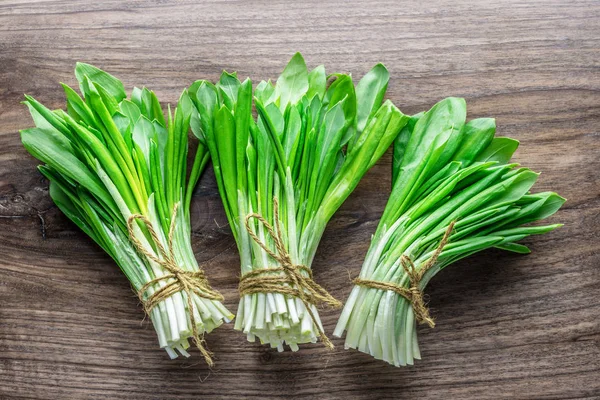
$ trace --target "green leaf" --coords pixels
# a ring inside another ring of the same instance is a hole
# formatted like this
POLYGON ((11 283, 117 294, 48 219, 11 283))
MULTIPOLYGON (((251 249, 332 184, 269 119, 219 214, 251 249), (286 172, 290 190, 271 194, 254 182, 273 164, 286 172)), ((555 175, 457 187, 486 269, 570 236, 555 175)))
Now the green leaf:
POLYGON ((237 177, 237 189, 244 193, 247 189, 247 182, 245 161, 246 151, 249 138, 250 122, 252 118, 252 83, 250 79, 246 79, 239 88, 237 97, 238 101, 236 105, 234 113, 235 121, 235 139, 236 143, 235 147, 236 155, 237 177))
POLYGON ((494 246, 499 249, 514 252, 520 254, 527 254, 531 253, 531 250, 526 246, 520 244, 514 243, 510 242, 512 243, 505 243, 494 246))
MULTIPOLYGON (((134 126, 132 137, 134 143, 139 147, 143 154, 148 165, 150 164, 150 141, 154 140, 155 143, 159 143, 158 136, 151 121, 145 116, 141 116, 137 121, 134 126)), ((161 165, 164 162, 161 157, 161 165)))
POLYGON ((270 81, 261 81, 257 86, 255 90, 254 96, 263 104, 268 104, 276 100, 275 96, 276 94, 275 88, 270 81))
POLYGON ((62 191, 60 187, 55 182, 51 181, 49 188, 49 194, 53 201, 63 213, 85 233, 95 241, 99 245, 104 248, 106 245, 102 238, 98 236, 92 227, 86 221, 85 216, 66 193, 62 191))
POLYGON ((471 164, 480 153, 490 145, 494 137, 496 129, 495 120, 492 118, 482 118, 469 121, 463 128, 464 132, 462 141, 459 148, 453 156, 453 160, 461 162, 465 167, 471 164))
POLYGON ((218 97, 216 87, 209 82, 202 82, 199 87, 196 93, 196 102, 195 104, 199 113, 200 125, 203 133, 206 137, 212 135, 214 119, 214 114, 217 109, 218 103, 217 105, 218 97))
POLYGON ((371 168, 388 149, 393 142, 409 121, 409 117, 403 114, 391 101, 387 100, 380 108, 387 106, 389 106, 391 113, 391 118, 382 136, 372 157, 368 167, 371 168))
POLYGON ((113 97, 119 102, 126 98, 126 94, 122 82, 113 76, 102 70, 89 64, 78 62, 75 69, 75 74, 78 81, 79 81, 82 93, 86 92, 82 86, 86 76, 91 81, 100 85, 113 97))
POLYGON ((466 105, 463 99, 455 98, 447 98, 437 103, 417 121, 406 147, 392 192, 382 218, 387 223, 394 221, 407 209, 417 192, 417 188, 427 179, 445 166, 455 151, 460 141, 460 133, 464 124, 466 116, 466 105))
POLYGON ((93 84, 101 98, 103 103, 111 116, 112 116, 119 111, 119 101, 108 92, 103 86, 98 83, 94 82, 93 84))
POLYGON ((356 129, 355 130, 357 106, 355 90, 352 78, 348 75, 340 74, 336 74, 337 78, 329 87, 325 95, 324 103, 328 104, 328 109, 331 109, 338 104, 342 104, 345 121, 345 128, 346 132, 341 140, 342 145, 349 143, 348 148, 348 152, 352 152, 352 144, 355 139, 356 129))
POLYGON ((367 122, 375 113, 382 103, 386 92, 389 80, 389 73, 383 64, 377 64, 360 80, 356 87, 357 113, 357 132, 360 134, 366 126, 367 122))
POLYGON ((295 153, 298 148, 300 137, 301 139, 302 123, 302 118, 298 107, 290 107, 288 110, 285 122, 285 131, 283 137, 283 147, 288 166, 293 167, 294 165, 294 161, 295 153))
POLYGON ((50 123, 29 101, 25 102, 27 106, 34 122, 36 126, 43 134, 52 136, 58 143, 68 151, 73 152, 73 150, 70 139, 72 136, 66 125, 64 125, 64 122, 57 117, 52 113, 51 113, 56 119, 56 121, 60 121, 61 129, 63 129, 67 132, 69 132, 68 136, 64 135, 62 132, 55 128, 54 124, 50 123))
POLYGON ((475 161, 481 162, 492 161, 496 161, 501 164, 505 164, 509 162, 513 154, 516 150, 519 144, 518 141, 510 138, 502 137, 498 137, 493 139, 489 145, 482 153, 478 155, 475 161))
POLYGON ((296 104, 307 92, 309 88, 308 71, 304 59, 300 53, 296 53, 289 62, 278 79, 277 78, 276 89, 277 97, 279 97, 279 106, 282 112, 287 108, 288 104, 296 104))
POLYGON ((188 91, 184 90, 179 99, 178 104, 178 108, 180 108, 186 118, 190 117, 190 127, 193 133, 200 141, 204 142, 205 140, 200 121, 200 116, 198 111, 194 105, 188 91))
POLYGON ((93 113, 88 106, 80 97, 74 90, 65 84, 61 84, 63 87, 67 101, 67 109, 72 117, 77 121, 81 121, 89 126, 97 126, 97 121, 93 113))
POLYGON ((393 153, 392 170, 392 187, 395 185, 406 148, 406 147, 411 136, 415 125, 424 113, 420 113, 409 117, 407 123, 404 127, 400 132, 394 141, 393 153))
POLYGON ((129 118, 132 125, 135 125, 141 115, 141 112, 138 106, 134 103, 128 100, 123 100, 119 106, 121 113, 129 118))
POLYGON ((25 103, 28 108, 36 126, 47 131, 51 130, 56 131, 63 135, 66 139, 72 140, 72 136, 70 131, 64 122, 57 115, 30 96, 25 95, 26 100, 25 103))
POLYGON ((130 99, 140 110, 141 113, 145 107, 143 106, 142 95, 142 91, 139 87, 134 87, 132 91, 130 99))
POLYGON ((224 172, 229 172, 223 175, 225 188, 232 212, 236 214, 237 206, 237 182, 236 175, 231 172, 237 171, 236 156, 236 136, 234 118, 231 112, 226 106, 222 106, 215 114, 215 130, 220 133, 216 137, 220 169, 224 172))
POLYGON ((234 105, 237 101, 238 92, 241 84, 238 78, 236 73, 231 74, 224 71, 223 72, 217 85, 220 95, 226 95, 220 100, 230 109, 234 109, 234 105))
POLYGON ((259 127, 262 127, 267 134, 265 137, 269 140, 273 147, 272 152, 274 153, 277 166, 280 177, 284 178, 287 165, 285 154, 280 138, 283 133, 284 120, 281 114, 275 105, 272 102, 265 107, 255 98, 255 105, 260 117, 259 122, 259 127))
POLYGON ((310 101, 315 95, 322 99, 325 95, 327 83, 327 79, 324 66, 320 65, 311 71, 308 75, 308 81, 309 85, 306 96, 310 101))
POLYGON ((74 156, 69 148, 65 147, 63 143, 39 128, 32 128, 20 131, 23 145, 33 156, 49 165, 55 170, 61 174, 78 183, 87 189, 98 198, 109 205, 113 203, 112 199, 102 184, 90 170, 78 159, 74 156))

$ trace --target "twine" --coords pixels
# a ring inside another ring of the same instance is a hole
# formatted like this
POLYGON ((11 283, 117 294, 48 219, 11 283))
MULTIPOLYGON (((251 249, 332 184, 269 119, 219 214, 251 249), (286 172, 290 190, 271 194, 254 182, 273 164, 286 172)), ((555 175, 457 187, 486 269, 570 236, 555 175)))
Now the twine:
POLYGON ((406 288, 393 283, 356 278, 352 281, 356 285, 383 290, 390 290, 400 295, 412 303, 413 308, 416 319, 421 324, 427 323, 431 328, 435 327, 435 323, 430 315, 429 310, 425 304, 423 290, 420 289, 419 284, 426 272, 434 266, 439 256, 448 242, 450 236, 456 223, 453 220, 447 228, 441 241, 431 257, 417 270, 412 260, 407 255, 402 255, 400 259, 401 264, 404 270, 409 277, 410 287, 406 288))
POLYGON ((278 200, 274 197, 273 202, 275 229, 262 215, 254 213, 246 216, 245 225, 249 235, 264 251, 281 265, 280 267, 257 269, 245 274, 240 278, 239 291, 241 296, 251 294, 268 292, 294 296, 300 299, 317 329, 322 342, 330 349, 335 348, 318 323, 316 317, 311 309, 311 305, 325 303, 337 309, 343 305, 321 286, 313 280, 311 269, 304 265, 298 265, 293 263, 290 256, 285 247, 280 225, 278 200), (254 218, 263 224, 274 243, 277 253, 273 252, 252 230, 249 221, 254 218))
POLYGON ((193 294, 211 300, 223 301, 223 296, 218 292, 210 287, 204 271, 200 268, 196 271, 189 271, 181 269, 176 263, 173 245, 173 239, 175 228, 175 224, 179 203, 176 203, 173 209, 168 237, 168 252, 164 247, 152 223, 146 216, 139 214, 132 215, 126 220, 130 239, 140 253, 152 261, 160 265, 169 273, 151 280, 142 286, 137 294, 141 301, 145 311, 150 316, 151 310, 162 301, 179 292, 183 291, 186 295, 189 314, 192 327, 192 338, 209 366, 213 367, 212 353, 206 348, 204 339, 198 331, 194 311, 193 294), (134 233, 134 223, 138 219, 145 224, 150 235, 155 244, 161 259, 146 249, 134 233), (167 281, 165 285, 154 292, 145 299, 144 295, 146 291, 161 281, 167 281))

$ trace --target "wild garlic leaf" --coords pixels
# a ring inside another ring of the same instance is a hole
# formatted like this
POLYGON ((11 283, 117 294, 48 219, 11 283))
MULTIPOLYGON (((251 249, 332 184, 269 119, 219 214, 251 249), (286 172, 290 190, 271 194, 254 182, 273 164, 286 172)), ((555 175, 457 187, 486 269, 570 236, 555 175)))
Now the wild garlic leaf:
POLYGON ((62 84, 67 100, 67 111, 77 122, 82 121, 89 126, 94 126, 98 123, 92 111, 88 106, 74 90, 65 84, 62 84))
MULTIPOLYGON (((295 54, 274 85, 269 81, 259 82, 253 94, 250 80, 240 84, 236 95, 227 93, 218 82, 217 113, 207 113, 205 103, 213 104, 214 99, 200 100, 200 85, 196 82, 188 89, 197 93, 194 103, 198 110, 201 124, 215 115, 212 131, 206 135, 218 186, 226 214, 239 250, 242 274, 258 269, 278 265, 247 232, 244 221, 250 213, 258 213, 272 226, 280 228, 283 240, 293 262, 310 266, 327 222, 357 185, 360 179, 389 146, 406 121, 400 111, 390 103, 375 107, 378 113, 365 112, 370 128, 363 131, 350 152, 346 145, 356 132, 357 99, 354 85, 349 75, 333 74, 337 78, 328 85, 324 67, 320 66, 309 72, 301 55, 295 54), (251 99, 256 109, 256 117, 252 115, 251 99), (280 206, 276 214, 275 198, 280 206)), ((315 321, 311 318, 300 300, 277 293, 258 293, 241 298, 235 328, 244 331, 252 341, 256 335, 262 341, 282 350, 285 342, 295 351, 297 344, 316 341, 320 323, 315 309, 315 321)), ((268 232, 263 225, 251 219, 248 226, 268 246, 273 246, 268 232)))
POLYGON ((383 64, 379 63, 372 68, 358 83, 356 87, 357 109, 357 133, 360 134, 364 129, 369 118, 372 117, 382 103, 386 92, 389 80, 389 72, 383 64))
POLYGON ((312 98, 316 96, 320 98, 324 97, 326 90, 327 82, 327 78, 324 65, 320 65, 312 70, 308 75, 308 89, 306 93, 307 100, 312 100, 312 98))
POLYGON ((43 162, 44 162, 63 175, 77 182, 83 186, 96 196, 107 204, 111 204, 112 200, 104 188, 102 184, 86 166, 76 157, 72 153, 70 149, 54 136, 38 128, 30 128, 21 131, 21 139, 24 146, 30 153, 43 162))
POLYGON ((275 88, 276 94, 279 99, 279 107, 282 112, 287 108, 288 104, 296 104, 307 92, 309 88, 308 71, 304 59, 300 53, 296 53, 285 68, 277 80, 275 88))
MULTIPOLYGON (((158 289, 154 283, 146 292, 146 284, 170 272, 143 254, 159 250, 145 223, 133 223, 133 231, 143 250, 129 238, 128 221, 133 214, 140 214, 151 220, 156 233, 181 267, 193 273, 199 270, 190 245, 189 206, 193 189, 210 156, 206 147, 199 142, 188 180, 187 175, 188 132, 193 116, 199 114, 184 91, 173 114, 169 111, 169 122, 167 126, 161 105, 153 91, 135 88, 130 99, 126 99, 123 84, 111 75, 92 66, 80 63, 75 68, 83 98, 64 84, 67 112, 61 110, 51 111, 29 96, 25 99, 37 127, 21 131, 22 143, 31 154, 46 164, 40 167, 42 174, 50 180, 50 195, 59 208, 114 259, 137 291, 144 289, 140 296, 147 298, 149 293, 158 289), (170 233, 174 210, 179 203, 172 246, 168 246, 165 239, 170 233)), ((176 292, 161 302, 150 314, 155 326, 160 345, 172 357, 177 357, 177 351, 187 356, 188 340, 196 328, 200 335, 231 319, 232 315, 219 301, 197 297, 190 307, 181 292, 176 292), (191 312, 196 313, 194 330, 192 324, 191 312)), ((199 122, 196 117, 195 131, 197 135, 199 122)))
POLYGON ((129 100, 125 99, 119 105, 120 110, 123 115, 127 116, 132 124, 135 125, 142 114, 139 108, 136 104, 129 100))
MULTIPOLYGON (((466 107, 463 99, 449 98, 438 103, 428 111, 411 118, 395 141, 392 191, 362 268, 359 281, 353 289, 333 334, 340 337, 347 330, 345 346, 365 352, 396 366, 410 365, 420 357, 416 332, 417 320, 426 321, 427 316, 408 299, 391 291, 384 291, 364 282, 377 281, 408 289, 412 282, 399 260, 409 257, 415 270, 424 275, 418 284, 421 291, 434 275, 447 266, 474 253, 493 247, 523 254, 529 253, 529 249, 517 242, 531 235, 547 233, 561 225, 557 224, 542 226, 522 226, 552 216, 564 202, 563 198, 551 192, 531 194, 531 189, 538 177, 532 170, 508 163, 519 142, 506 138, 494 138, 495 124, 493 119, 478 119, 465 123, 466 107), (448 234, 448 243, 442 242, 448 234)), ((372 122, 366 126, 365 131, 371 130, 372 122)))
MULTIPOLYGON (((92 82, 98 83, 100 85, 113 97, 114 97, 118 103, 126 97, 126 93, 122 82, 110 74, 95 67, 89 64, 78 62, 75 68, 75 75, 81 86, 82 85, 86 77, 92 82)), ((87 92, 82 86, 80 91, 83 93, 87 92)))
POLYGON ((221 93, 225 95, 221 100, 231 109, 233 110, 233 104, 237 102, 237 97, 239 88, 241 84, 238 78, 236 73, 231 74, 224 71, 222 74, 218 83, 218 87, 221 93))
POLYGON ((494 137, 496 129, 495 120, 492 118, 480 118, 469 121, 463 128, 464 131, 462 141, 458 149, 453 156, 453 160, 461 162, 465 168, 474 162, 475 157, 490 145, 494 137))
POLYGON ((418 114, 411 116, 406 124, 397 137, 394 142, 393 150, 392 171, 392 186, 394 186, 398 176, 406 147, 414 129, 414 127, 419 119, 421 118, 424 113, 418 113, 418 114))
POLYGON ((492 141, 488 147, 477 157, 475 161, 483 162, 490 161, 497 161, 502 164, 506 164, 509 161, 519 145, 518 141, 510 138, 502 137, 495 137, 492 141))

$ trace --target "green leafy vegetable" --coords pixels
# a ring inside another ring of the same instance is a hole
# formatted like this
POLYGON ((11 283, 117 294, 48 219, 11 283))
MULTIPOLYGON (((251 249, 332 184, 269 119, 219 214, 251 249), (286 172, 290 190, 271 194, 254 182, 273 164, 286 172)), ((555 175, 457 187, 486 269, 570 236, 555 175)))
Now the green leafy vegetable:
MULTIPOLYGON (((75 71, 84 99, 67 85, 63 85, 67 100, 67 112, 61 110, 51 111, 28 95, 25 102, 37 127, 21 131, 22 144, 35 157, 44 163, 40 170, 50 181, 50 195, 59 208, 114 259, 137 292, 143 291, 143 301, 173 283, 172 274, 161 265, 165 258, 159 247, 168 248, 179 269, 193 274, 200 270, 191 248, 189 210, 192 191, 209 158, 206 141, 201 131, 196 132, 199 142, 190 175, 186 182, 189 125, 195 111, 187 91, 183 92, 173 113, 169 111, 167 124, 155 93, 145 88, 133 90, 131 98, 127 100, 123 84, 113 76, 91 65, 78 63, 75 71), (136 214, 146 218, 157 233, 160 243, 154 242, 148 225, 129 221, 136 214), (128 220, 142 248, 138 249, 129 237, 128 220)), ((161 345, 173 359, 178 353, 187 356, 188 340, 195 329, 200 334, 211 330, 234 317, 219 301, 205 298, 202 290, 194 290, 189 308, 188 295, 183 291, 178 291, 158 303, 149 313, 161 345), (195 318, 189 318, 192 311, 195 318)))
MULTIPOLYGON (((409 119, 388 101, 382 104, 388 81, 388 72, 382 64, 376 65, 355 87, 350 75, 330 74, 332 81, 328 86, 324 67, 320 66, 309 72, 301 55, 295 54, 274 85, 270 82, 260 82, 253 93, 250 79, 240 82, 234 74, 224 73, 216 85, 206 81, 197 81, 187 90, 198 111, 200 129, 207 139, 220 194, 240 253, 242 275, 258 270, 281 267, 277 260, 271 258, 249 234, 245 226, 246 217, 253 212, 259 214, 272 226, 281 226, 286 251, 294 264, 310 267, 327 222, 357 185, 360 179, 388 148, 409 119), (279 202, 279 221, 274 220, 274 198, 279 202), (253 103, 258 115, 252 118, 253 103)), ((248 340, 254 341, 256 337, 281 351, 285 342, 295 351, 299 344, 316 341, 322 329, 316 307, 309 306, 315 317, 314 323, 300 298, 287 294, 266 292, 245 295, 241 298, 235 328, 247 334, 248 340)), ((274 252, 275 246, 263 224, 253 220, 249 223, 253 232, 274 252)))
MULTIPOLYGON (((553 215, 566 200, 552 192, 532 194, 528 193, 539 175, 526 168, 519 168, 517 164, 508 164, 519 142, 508 138, 494 138, 495 124, 493 119, 478 119, 465 123, 466 105, 463 99, 447 98, 425 113, 412 117, 396 140, 394 147, 393 188, 358 278, 363 281, 385 282, 407 290, 411 285, 410 270, 403 266, 402 256, 411 259, 417 273, 422 268, 423 275, 416 289, 422 291, 433 276, 442 269, 458 260, 485 249, 493 247, 524 254, 529 252, 528 247, 515 243, 530 235, 546 233, 560 226, 556 224, 544 226, 523 226, 553 215), (450 224, 454 224, 448 241, 437 258, 435 253, 450 224), (435 262, 429 270, 425 266, 431 260, 435 262)), ((356 348, 396 366, 411 364, 420 357, 416 328, 417 316, 411 302, 393 290, 384 290, 366 285, 356 285, 349 296, 334 332, 339 337, 347 330, 345 348, 356 348)))

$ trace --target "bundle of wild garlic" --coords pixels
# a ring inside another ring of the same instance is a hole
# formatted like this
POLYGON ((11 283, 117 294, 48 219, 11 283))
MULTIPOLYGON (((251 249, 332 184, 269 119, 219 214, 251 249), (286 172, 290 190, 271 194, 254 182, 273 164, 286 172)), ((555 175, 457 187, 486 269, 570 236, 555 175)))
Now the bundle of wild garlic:
POLYGON ((411 364, 420 357, 415 322, 434 324, 422 299, 422 292, 431 278, 442 269, 460 259, 490 247, 494 247, 519 253, 529 253, 528 247, 515 243, 530 235, 546 233, 561 225, 523 226, 529 223, 547 218, 558 210, 565 200, 553 192, 530 194, 530 190, 539 175, 509 162, 519 142, 508 138, 495 137, 495 120, 486 118, 466 121, 466 105, 463 99, 447 98, 434 106, 430 111, 412 117, 396 140, 394 148, 393 189, 359 275, 333 334, 339 337, 347 330, 345 347, 358 349, 397 366, 411 364))
POLYGON ((221 303, 222 296, 209 286, 191 248, 189 208, 193 189, 209 158, 205 140, 201 135, 189 178, 186 182, 188 145, 188 130, 193 107, 186 90, 181 96, 173 114, 169 111, 167 124, 159 103, 153 91, 135 88, 128 100, 122 83, 113 76, 88 64, 78 63, 75 71, 84 100, 69 86, 63 85, 67 100, 67 113, 62 110, 51 111, 28 95, 25 100, 37 127, 21 131, 22 142, 30 153, 45 164, 38 168, 50 181, 50 195, 59 208, 114 259, 139 295, 155 327, 160 345, 174 359, 178 353, 188 357, 189 337, 194 338, 207 361, 212 363, 209 352, 204 348, 202 335, 234 317, 221 303))
POLYGON ((314 303, 323 302, 332 305, 340 304, 312 280, 310 267, 327 222, 357 185, 360 179, 388 148, 408 120, 390 101, 382 102, 388 83, 388 71, 379 63, 355 86, 349 74, 331 74, 334 79, 328 86, 324 67, 320 66, 309 72, 301 55, 296 53, 274 85, 270 82, 260 82, 253 93, 251 80, 240 82, 235 74, 223 73, 216 86, 206 81, 197 81, 187 90, 197 108, 200 128, 207 140, 224 208, 239 249, 242 275, 240 285, 241 298, 235 328, 247 334, 248 341, 256 338, 282 351, 284 342, 297 351, 299 343, 316 342, 318 336, 329 345, 314 303), (255 119, 251 116, 253 103, 259 116, 255 119))

